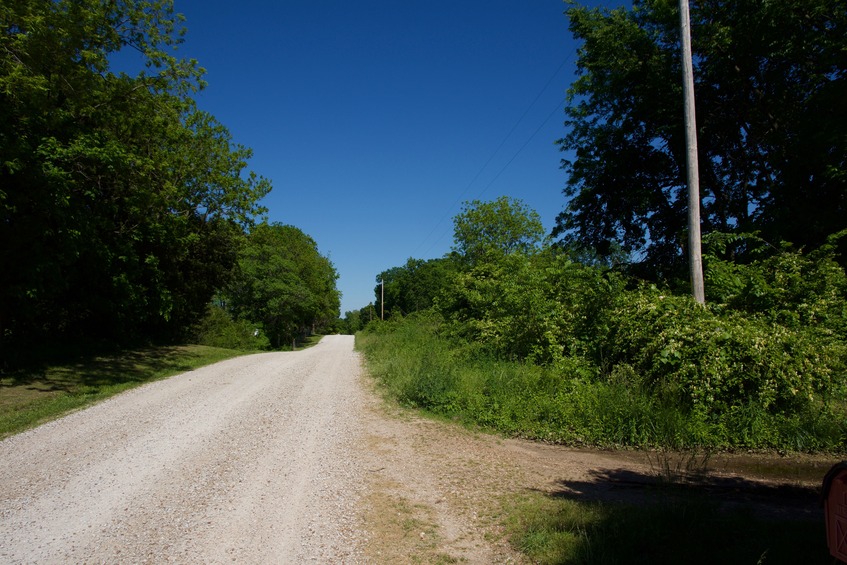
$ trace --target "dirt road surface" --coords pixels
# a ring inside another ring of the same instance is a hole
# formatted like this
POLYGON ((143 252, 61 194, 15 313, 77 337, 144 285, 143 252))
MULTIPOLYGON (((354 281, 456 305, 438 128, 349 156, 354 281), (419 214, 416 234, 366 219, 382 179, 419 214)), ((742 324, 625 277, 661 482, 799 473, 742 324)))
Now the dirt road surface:
MULTIPOLYGON (((85 410, 0 442, 0 563, 520 563, 525 561, 507 542, 501 523, 503 497, 529 492, 561 494, 588 500, 615 500, 643 493, 637 486, 656 474, 645 454, 571 449, 474 433, 449 423, 427 420, 381 400, 363 370, 351 336, 328 336, 313 348, 297 352, 257 354, 234 359, 140 387, 85 410)), ((810 483, 799 475, 792 483, 801 491, 781 507, 793 515, 819 513, 810 483)), ((728 488, 736 499, 740 488, 758 484, 757 479, 734 480, 728 488)), ((825 469, 826 461, 812 462, 825 469)))
POLYGON ((149 384, 0 443, 0 563, 110 562, 253 563, 356 562, 356 503, 362 471, 352 457, 360 428, 359 362, 349 336, 329 336, 314 348, 292 353, 269 353, 236 358, 165 380, 149 384))

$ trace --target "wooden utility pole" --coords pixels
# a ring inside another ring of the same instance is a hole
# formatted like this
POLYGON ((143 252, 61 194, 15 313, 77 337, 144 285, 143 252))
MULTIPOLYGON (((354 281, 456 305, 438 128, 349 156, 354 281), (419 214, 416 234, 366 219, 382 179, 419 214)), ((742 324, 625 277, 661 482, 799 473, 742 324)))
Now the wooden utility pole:
POLYGON ((380 301, 381 307, 381 320, 385 321, 384 320, 384 280, 380 280, 381 288, 381 297, 380 301))
POLYGON ((690 275, 693 297, 699 304, 705 304, 705 297, 701 245, 699 180, 694 89, 689 8, 688 0, 679 0, 682 56, 685 130, 686 134, 688 197, 688 240, 690 275))

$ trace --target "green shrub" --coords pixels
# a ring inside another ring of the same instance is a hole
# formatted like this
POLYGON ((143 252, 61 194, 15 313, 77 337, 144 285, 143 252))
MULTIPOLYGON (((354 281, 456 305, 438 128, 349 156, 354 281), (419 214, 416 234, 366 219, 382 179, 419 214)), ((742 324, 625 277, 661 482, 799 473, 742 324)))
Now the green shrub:
POLYGON ((608 333, 598 341, 596 359, 608 368, 624 363, 640 377, 640 383, 660 399, 679 403, 691 410, 708 416, 726 414, 754 405, 771 414, 795 414, 815 408, 843 395, 845 388, 845 364, 847 349, 843 341, 814 332, 788 328, 765 319, 728 312, 719 313, 699 306, 687 297, 663 295, 653 287, 622 294, 607 314, 608 333))
POLYGON ((847 275, 836 259, 836 244, 847 232, 843 231, 830 237, 827 244, 809 253, 796 252, 788 243, 777 248, 770 246, 753 234, 710 234, 706 239, 705 269, 706 287, 709 301, 727 309, 752 314, 793 329, 812 329, 827 335, 835 335, 847 340, 847 275), (748 256, 755 259, 745 263, 730 260, 739 246, 743 246, 748 256))
POLYGON ((568 356, 581 354, 593 338, 597 314, 623 289, 624 281, 608 269, 589 267, 572 262, 565 256, 551 251, 530 256, 517 254, 500 257, 497 261, 481 263, 455 277, 453 288, 436 300, 438 310, 448 322, 445 331, 451 338, 474 344, 480 349, 502 359, 525 360, 544 365, 554 364, 568 356))
MULTIPOLYGON (((357 346, 364 352, 369 368, 388 393, 403 403, 511 435, 567 444, 683 448, 774 448, 806 451, 843 449, 847 426, 843 415, 844 401, 833 399, 826 402, 815 392, 813 401, 789 402, 784 410, 775 410, 778 398, 767 405, 761 400, 771 393, 750 394, 746 401, 727 404, 730 393, 708 401, 708 410, 690 400, 690 391, 700 391, 696 374, 685 362, 651 364, 645 359, 643 368, 621 361, 601 375, 588 360, 576 356, 563 358, 554 365, 541 366, 525 362, 503 360, 472 344, 451 342, 443 335, 444 326, 437 315, 430 314, 377 324, 357 335, 357 346)), ((627 326, 621 329, 640 339, 650 334, 649 327, 637 331, 627 326)), ((656 344, 632 344, 631 357, 640 360, 636 353, 656 344)), ((736 386, 732 379, 717 379, 719 383, 736 386)), ((706 361, 706 371, 718 367, 706 361)), ((708 316, 697 306, 697 316, 708 316)))
POLYGON ((260 327, 248 321, 242 320, 234 320, 226 310, 215 305, 210 305, 207 309, 205 316, 194 328, 194 337, 198 344, 229 349, 248 350, 265 350, 270 349, 269 340, 260 327))

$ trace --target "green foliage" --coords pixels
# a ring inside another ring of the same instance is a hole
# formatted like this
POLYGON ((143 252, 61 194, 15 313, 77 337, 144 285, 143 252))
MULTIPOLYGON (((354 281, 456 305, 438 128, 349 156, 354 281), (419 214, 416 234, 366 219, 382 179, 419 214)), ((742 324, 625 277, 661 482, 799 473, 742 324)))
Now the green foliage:
POLYGON ((379 317, 373 304, 370 304, 365 307, 358 310, 345 312, 344 318, 339 321, 339 332, 350 335, 354 335, 365 327, 370 321, 378 319, 379 317))
POLYGON ((238 350, 263 350, 270 349, 269 339, 257 325, 245 320, 234 320, 227 311, 219 306, 213 304, 208 306, 206 314, 196 325, 193 329, 194 338, 197 344, 214 347, 238 350))
POLYGON ((451 292, 443 293, 437 304, 439 310, 450 323, 448 331, 452 337, 474 343, 500 358, 527 360, 547 364, 558 362, 565 356, 582 354, 593 337, 598 313, 624 285, 621 278, 608 270, 583 266, 552 249, 532 255, 512 254, 478 264, 456 276, 451 292))
POLYGON ((386 318, 390 318, 394 315, 406 315, 431 308, 436 298, 450 286, 459 266, 452 257, 425 261, 409 258, 405 265, 389 269, 377 275, 376 280, 378 284, 375 288, 376 302, 376 312, 383 312, 383 294, 385 304, 384 309, 386 318))
MULTIPOLYGON (((839 233, 825 245, 804 255, 786 246, 774 250, 753 236, 712 234, 707 240, 707 278, 712 284, 710 305, 702 307, 689 298, 630 279, 611 269, 572 262, 572 254, 557 247, 524 252, 482 254, 472 263, 460 263, 434 299, 434 308, 388 322, 368 325, 358 338, 369 364, 393 395, 405 403, 515 435, 576 444, 729 448, 768 448, 798 450, 843 450, 847 436, 844 399, 847 395, 847 342, 844 331, 847 314, 847 275, 835 259, 839 233), (745 263, 728 260, 736 253, 752 259, 745 263)), ((414 272, 403 268, 385 272, 393 290, 414 287, 414 272)))
POLYGON ((711 234, 706 240, 707 254, 705 255, 707 288, 709 299, 726 308, 758 316, 793 329, 820 332, 824 338, 836 336, 843 340, 847 339, 847 311, 844 306, 847 295, 847 276, 837 261, 836 248, 846 232, 841 232, 830 237, 826 244, 808 254, 795 251, 787 244, 778 249, 769 246, 757 236, 749 234, 711 234), (746 254, 755 258, 747 263, 733 262, 730 257, 743 245, 746 254))
POLYGON ((514 253, 529 254, 537 248, 544 238, 545 231, 538 213, 528 208, 521 200, 502 196, 492 202, 484 202, 477 200, 465 203, 460 213, 454 219, 454 251, 467 262, 472 264, 489 257, 507 255, 514 253))
MULTIPOLYGON (((796 451, 843 450, 847 431, 841 385, 833 383, 827 390, 800 374, 796 382, 788 382, 795 364, 776 368, 773 375, 753 364, 748 392, 742 372, 713 375, 731 352, 722 351, 724 360, 705 363, 703 371, 711 381, 701 384, 691 377, 696 370, 676 359, 666 368, 661 353, 643 358, 644 375, 631 365, 619 361, 600 379, 597 367, 588 359, 568 356, 547 367, 524 362, 497 360, 474 344, 459 344, 445 337, 445 326, 439 315, 428 313, 371 325, 357 335, 357 347, 364 352, 369 369, 390 394, 404 403, 511 435, 577 445, 689 448, 770 448, 796 451), (815 388, 812 399, 791 392, 789 385, 815 388)), ((657 328, 648 326, 643 333, 652 334, 657 328)), ((656 344, 644 338, 649 347, 656 344)))
POLYGON ((185 30, 170 1, 99 2, 62 0, 54 2, 4 2, 0 8, 0 246, 0 264, 16 267, 0 269, 0 325, 4 362, 42 343, 76 340, 79 336, 110 341, 179 335, 202 315, 214 291, 223 284, 235 260, 238 240, 262 209, 257 203, 271 188, 267 181, 244 171, 251 151, 234 143, 228 131, 211 116, 197 109, 191 96, 205 85, 197 61, 178 59, 175 51, 185 30), (138 53, 145 67, 135 76, 112 72, 109 57, 125 47, 138 53))
MULTIPOLYGON (((836 259, 841 232, 830 237, 825 245, 804 254, 786 244, 774 249, 752 234, 715 233, 706 238, 706 277, 710 284, 710 304, 704 308, 689 298, 636 281, 606 267, 573 262, 573 248, 531 248, 478 253, 473 261, 431 262, 432 266, 450 266, 440 285, 431 283, 418 261, 384 272, 388 299, 400 302, 409 288, 437 288, 431 309, 367 326, 358 339, 372 369, 392 394, 405 403, 515 435, 576 444, 729 448, 769 448, 799 450, 843 450, 847 439, 847 420, 843 417, 847 390, 847 275, 836 259)), ((465 212, 456 217, 457 226, 470 220, 465 212)), ((491 224, 491 234, 510 231, 491 224)), ((486 219, 497 224, 497 214, 486 219)))
MULTIPOLYGON (((766 2, 695 2, 690 8, 696 84, 702 232, 759 231, 770 241, 788 241, 798 246, 821 246, 829 235, 847 227, 847 197, 845 167, 847 115, 843 102, 847 64, 842 42, 847 30, 847 14, 841 0, 778 0, 766 2)), ((657 0, 639 0, 629 9, 605 10, 570 4, 566 11, 574 37, 582 42, 577 59, 578 79, 570 86, 566 137, 560 141, 563 150, 575 153, 562 163, 569 176, 565 193, 569 205, 558 218, 555 233, 585 248, 601 249, 615 243, 647 260, 653 280, 671 275, 683 264, 686 241, 685 149, 681 85, 678 13, 676 3, 657 0)))
POLYGON ((843 341, 825 341, 810 332, 796 331, 760 318, 746 316, 731 312, 720 314, 698 306, 686 297, 663 295, 655 288, 623 293, 606 314, 609 332, 597 340, 595 358, 609 369, 622 365, 630 367, 637 378, 636 384, 664 401, 685 406, 694 413, 710 418, 730 415, 752 405, 768 414, 797 414, 819 410, 822 399, 838 398, 844 392, 847 349, 843 341))
POLYGON ((339 314, 340 295, 336 288, 337 273, 330 260, 320 254, 313 239, 294 226, 261 223, 252 230, 240 252, 236 270, 224 294, 227 306, 236 319, 258 321, 274 347, 278 348, 334 324, 339 314))
POLYGON ((530 358, 546 361, 560 358, 562 354, 561 326, 557 324, 563 309, 546 291, 549 287, 543 270, 536 268, 529 257, 520 254, 506 255, 500 261, 480 263, 457 276, 451 292, 445 294, 439 302, 439 308, 451 321, 451 333, 454 337, 479 344, 492 353, 500 357, 521 359, 530 358))

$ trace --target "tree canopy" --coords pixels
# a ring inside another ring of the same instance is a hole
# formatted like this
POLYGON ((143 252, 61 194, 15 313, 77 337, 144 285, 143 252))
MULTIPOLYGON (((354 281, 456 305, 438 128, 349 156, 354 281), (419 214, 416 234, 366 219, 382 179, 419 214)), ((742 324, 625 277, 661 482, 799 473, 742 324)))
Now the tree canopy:
MULTIPOLYGON (((843 48, 847 27, 847 7, 842 0, 780 0, 769 2, 733 2, 708 0, 694 3, 691 10, 703 232, 758 232, 769 242, 789 241, 800 247, 823 245, 828 236, 847 227, 847 191, 845 169, 847 150, 847 52, 843 48)), ((582 42, 577 63, 579 77, 570 88, 566 137, 559 141, 563 150, 574 151, 575 157, 562 162, 570 177, 564 192, 569 200, 565 211, 558 216, 554 236, 602 251, 613 242, 666 273, 681 264, 685 253, 685 157, 677 3, 667 0, 635 0, 632 9, 601 10, 572 5, 566 10, 573 35, 582 42)))
POLYGON ((493 201, 484 202, 477 200, 466 202, 461 211, 454 219, 454 251, 467 261, 473 263, 489 255, 506 255, 517 252, 528 252, 535 248, 543 241, 545 230, 537 212, 528 208, 521 200, 502 196, 493 201))
POLYGON ((436 298, 451 282, 457 270, 456 262, 450 257, 428 260, 408 259, 405 265, 391 268, 376 276, 377 285, 374 290, 376 298, 375 307, 377 312, 383 312, 383 294, 384 296, 384 310, 388 319, 396 314, 405 315, 432 307, 436 298), (384 283, 384 289, 379 287, 384 283))
POLYGON ((93 339, 175 333, 201 315, 214 290, 224 283, 236 257, 237 239, 262 209, 258 202, 271 189, 269 182, 245 170, 251 151, 234 143, 227 129, 208 114, 197 109, 191 96, 205 85, 197 61, 176 58, 174 50, 183 37, 182 17, 173 12, 173 1, 13 0, 0 3, 0 292, 0 338, 5 346, 85 335, 93 339), (135 76, 112 71, 110 58, 123 48, 138 53, 145 65, 135 76))
POLYGON ((314 240, 294 226, 262 223, 253 229, 240 253, 234 276, 224 294, 229 308, 237 318, 259 323, 270 338, 272 346, 278 347, 304 335, 310 335, 314 330, 326 328, 339 317, 340 295, 336 288, 337 272, 329 259, 321 255, 314 240))

